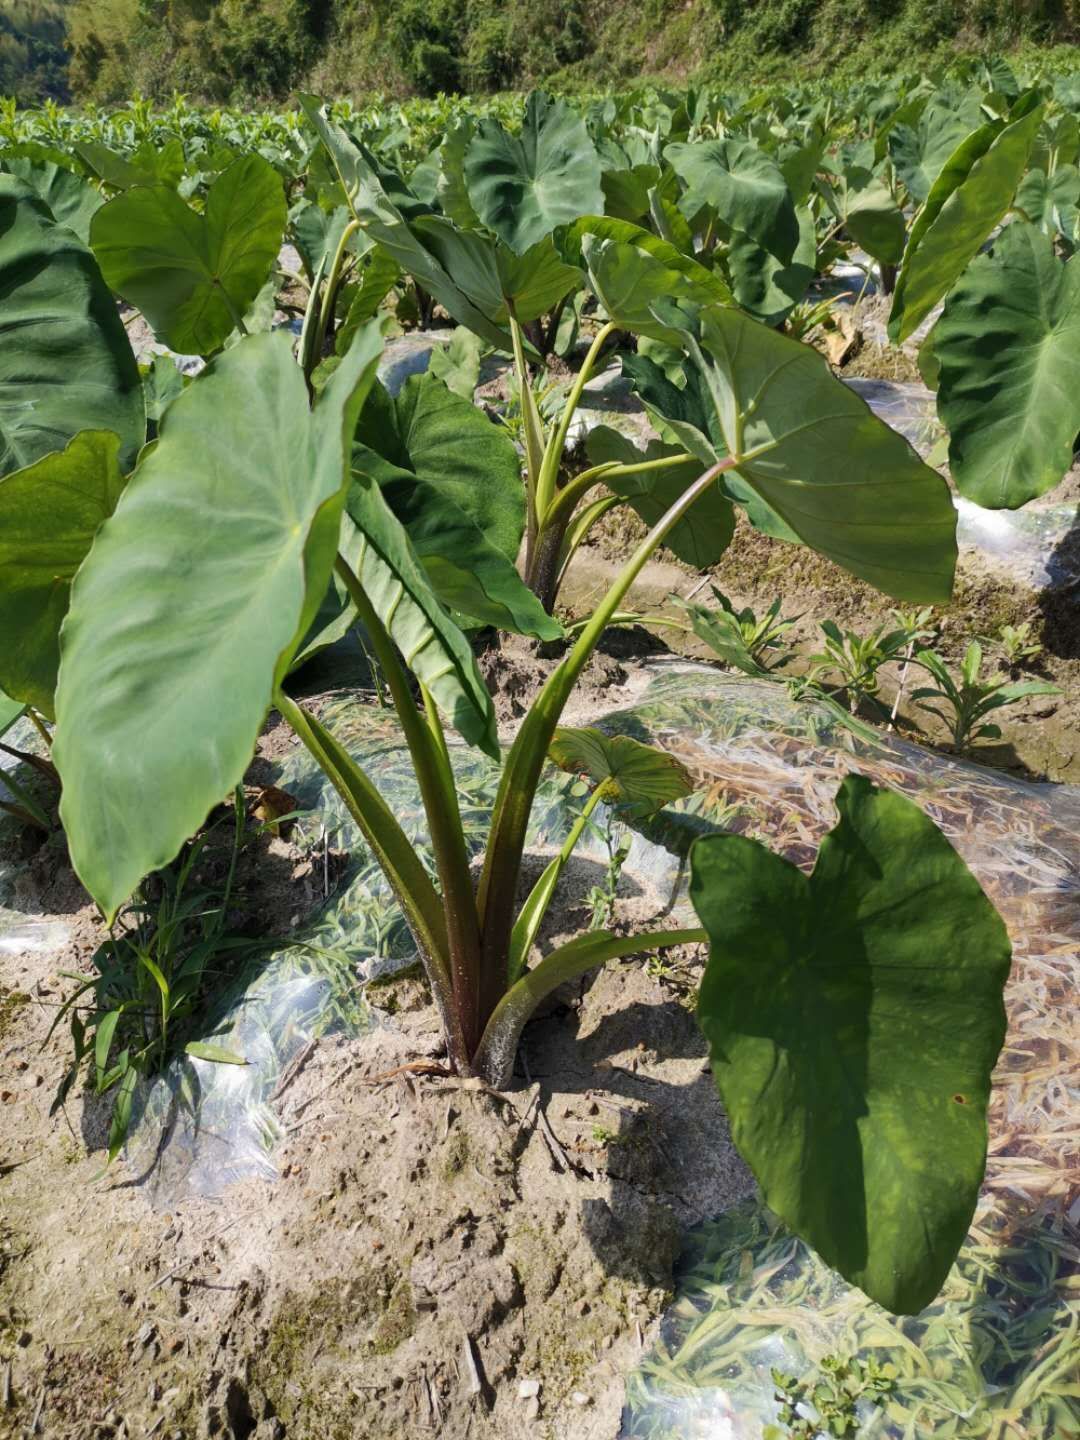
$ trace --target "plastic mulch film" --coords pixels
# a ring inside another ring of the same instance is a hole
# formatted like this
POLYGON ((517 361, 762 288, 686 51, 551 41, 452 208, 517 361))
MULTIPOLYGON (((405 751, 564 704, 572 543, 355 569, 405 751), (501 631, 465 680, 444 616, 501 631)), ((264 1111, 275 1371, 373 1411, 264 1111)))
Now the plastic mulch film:
MULTIPOLYGON (((185 1057, 173 1062, 159 1078, 136 1093, 128 1162, 147 1182, 155 1204, 166 1209, 187 1193, 215 1196, 236 1179, 276 1176, 274 1149, 282 1135, 273 1104, 276 1090, 311 1040, 329 1033, 363 1036, 376 1022, 363 997, 363 983, 406 967, 417 959, 411 937, 381 869, 365 846, 339 796, 305 751, 298 749, 282 768, 275 783, 294 797, 302 814, 295 839, 309 849, 316 874, 331 851, 349 856, 345 873, 336 875, 333 892, 281 948, 252 963, 230 986, 212 1018, 212 1042, 245 1058, 246 1066, 223 1064, 185 1057)), ((425 853, 426 824, 411 765, 395 715, 346 690, 319 707, 320 718, 366 769, 412 840, 425 853)), ((496 765, 476 751, 451 747, 463 820, 475 853, 483 848, 497 784, 496 765)), ((559 774, 542 785, 532 819, 529 843, 544 851, 559 847, 581 805, 574 780, 559 774)), ((670 881, 676 862, 636 836, 624 868, 628 878, 637 865, 670 881)), ((602 806, 596 813, 596 833, 582 844, 580 853, 606 861, 609 838, 602 806)))
MULTIPOLYGON (((16 820, 0 812, 0 952, 15 954, 32 951, 39 952, 60 951, 70 938, 70 928, 60 920, 42 918, 22 911, 20 899, 20 876, 28 868, 27 862, 18 856, 17 843, 20 826, 16 820)), ((36 788, 34 771, 14 757, 0 750, 0 799, 18 799, 4 787, 4 771, 13 774, 22 785, 36 788)), ((35 753, 43 748, 31 723, 24 717, 5 733, 4 742, 12 748, 35 753)))
MULTIPOLYGON (((830 1368, 871 1361, 894 1368, 891 1394, 859 1400, 849 1431, 809 1427, 798 1435, 841 1433, 876 1440, 940 1436, 964 1440, 1059 1440, 1080 1434, 1080 1038, 1075 1004, 1080 955, 1080 793, 1074 788, 1027 784, 888 737, 858 739, 811 708, 790 701, 783 686, 697 673, 660 679, 635 709, 610 716, 604 727, 651 739, 681 757, 702 784, 686 821, 664 811, 663 824, 687 832, 712 821, 757 837, 807 869, 823 834, 835 821, 833 798, 842 777, 853 771, 910 796, 939 824, 1000 910, 1013 940, 1014 959, 1006 996, 1010 1028, 992 1094, 987 1176, 969 1237, 939 1299, 916 1317, 892 1317, 843 1281, 756 1202, 743 1205, 688 1235, 676 1296, 655 1346, 629 1380, 621 1440, 787 1440, 793 1422, 784 1423, 771 1369, 796 1378, 803 1400, 830 1368)), ((800 1419, 820 1418, 804 1407, 800 1419)))
MULTIPOLYGON (((1054 490, 1017 510, 987 510, 958 495, 953 495, 958 517, 957 535, 961 546, 978 552, 992 565, 1006 572, 1011 580, 1036 591, 1066 587, 1080 577, 1080 544, 1076 538, 1080 525, 1080 506, 1076 502, 1057 499, 1054 490)), ((844 382, 864 399, 878 417, 905 437, 919 454, 932 463, 945 462, 945 432, 937 417, 935 395, 921 383, 855 378, 844 382)))

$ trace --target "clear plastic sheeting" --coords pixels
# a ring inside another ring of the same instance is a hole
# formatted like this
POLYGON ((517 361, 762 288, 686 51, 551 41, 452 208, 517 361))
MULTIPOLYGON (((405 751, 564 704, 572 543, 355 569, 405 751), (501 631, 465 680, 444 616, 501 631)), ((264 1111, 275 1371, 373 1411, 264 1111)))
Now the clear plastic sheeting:
MULTIPOLYGON (((70 938, 70 927, 60 920, 23 912, 20 894, 20 878, 27 868, 27 862, 17 856, 17 838, 21 825, 15 820, 0 811, 0 952, 15 955, 30 952, 49 953, 61 950, 70 938)), ((37 754, 43 747, 31 722, 23 717, 2 737, 9 748, 37 754)), ((23 785, 35 786, 33 770, 13 756, 0 750, 0 799, 18 800, 4 785, 4 772, 10 772, 23 785)))
POLYGON ((657 1343, 629 1380, 621 1440, 788 1440, 772 1370, 794 1377, 805 1400, 831 1367, 874 1361, 894 1372, 890 1395, 858 1401, 849 1432, 863 1440, 917 1440, 930 1435, 966 1440, 1057 1440, 1080 1433, 1080 1049, 1075 999, 1080 959, 1080 790, 1029 784, 888 737, 862 739, 815 707, 792 701, 783 686, 698 672, 660 678, 637 707, 609 716, 603 726, 661 744, 688 764, 700 785, 681 815, 665 810, 651 833, 664 826, 671 848, 713 823, 757 837, 805 869, 812 865, 821 837, 835 822, 833 798, 844 775, 855 772, 911 797, 939 824, 1002 913, 1013 941, 1014 960, 1006 997, 1010 1026, 991 1101, 989 1161, 981 1200, 964 1249, 937 1301, 917 1317, 892 1317, 840 1279, 757 1203, 745 1204, 688 1235, 677 1293, 657 1343))
MULTIPOLYGON (((1053 489, 1048 494, 1016 510, 987 510, 958 495, 953 496, 958 515, 958 540, 962 550, 976 551, 989 566, 998 569, 1011 581, 1036 591, 1064 588, 1080 579, 1080 507, 1075 500, 1061 500, 1053 489)), ((920 383, 854 378, 844 382, 864 399, 877 416, 903 436, 924 459, 929 459, 947 436, 936 414, 935 395, 920 383)), ((938 449, 943 464, 946 454, 938 449)))

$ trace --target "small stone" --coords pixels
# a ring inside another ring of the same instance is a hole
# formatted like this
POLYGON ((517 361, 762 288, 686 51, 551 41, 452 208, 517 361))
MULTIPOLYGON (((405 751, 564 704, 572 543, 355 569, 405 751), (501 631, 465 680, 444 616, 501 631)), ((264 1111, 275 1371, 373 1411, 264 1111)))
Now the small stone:
POLYGON ((586 1407, 591 1404, 591 1398, 583 1392, 579 1391, 573 1391, 570 1398, 573 1404, 579 1407, 586 1407))
POLYGON ((156 1328, 152 1322, 148 1321, 138 1330, 135 1338, 136 1344, 143 1348, 147 1346, 155 1339, 156 1333, 156 1328))
POLYGON ((32 1338, 30 1331, 22 1331, 18 1336, 16 1342, 20 1348, 25 1348, 30 1345, 32 1338))
POLYGON ((518 1396, 522 1399, 532 1399, 538 1397, 541 1387, 540 1381, 534 1379, 522 1379, 518 1385, 518 1396))
POLYGON ((525 1415, 528 1420, 537 1420, 540 1415, 540 1402, 538 1398, 534 1396, 527 1401, 525 1408, 525 1415))

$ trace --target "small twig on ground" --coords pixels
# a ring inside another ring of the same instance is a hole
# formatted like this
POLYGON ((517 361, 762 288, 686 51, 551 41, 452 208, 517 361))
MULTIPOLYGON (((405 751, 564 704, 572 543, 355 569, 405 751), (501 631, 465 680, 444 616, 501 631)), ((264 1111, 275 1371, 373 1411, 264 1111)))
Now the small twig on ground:
POLYGON ((894 731, 896 721, 906 686, 907 676, 913 655, 914 641, 913 639, 908 646, 899 678, 897 693, 891 711, 889 722, 887 726, 887 732, 894 731))
POLYGON ((11 1407, 12 1385, 12 1363, 9 1359, 5 1367, 2 1384, 0 1388, 0 1408, 7 1410, 11 1407))
POLYGON ((39 1429, 39 1425, 45 1402, 45 1389, 44 1386, 40 1390, 35 1410, 29 1427, 26 1433, 28 1438, 37 1434, 39 1429))
MULTIPOLYGON (((214 1241, 234 1226, 243 1220, 251 1218, 267 1207, 263 1206, 235 1217, 203 1240, 200 1247, 200 1253, 214 1241)), ((150 1285, 147 1294, 151 1293, 158 1288, 179 1275, 193 1261, 189 1259, 182 1262, 150 1285)))
POLYGON ((287 1068, 270 1098, 271 1103, 277 1100, 293 1082, 303 1069, 318 1043, 318 1037, 312 1037, 287 1068))

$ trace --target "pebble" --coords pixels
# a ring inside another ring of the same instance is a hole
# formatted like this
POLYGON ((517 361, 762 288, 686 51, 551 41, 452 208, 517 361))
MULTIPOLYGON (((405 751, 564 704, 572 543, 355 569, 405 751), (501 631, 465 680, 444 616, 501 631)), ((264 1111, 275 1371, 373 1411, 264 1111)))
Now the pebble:
POLYGON ((574 1391, 571 1395, 571 1399, 572 1403, 579 1407, 585 1407, 591 1404, 591 1398, 583 1392, 579 1391, 574 1391))
POLYGON ((535 1379, 522 1379, 518 1385, 518 1396, 522 1399, 532 1399, 539 1396, 541 1385, 539 1381, 535 1379))

